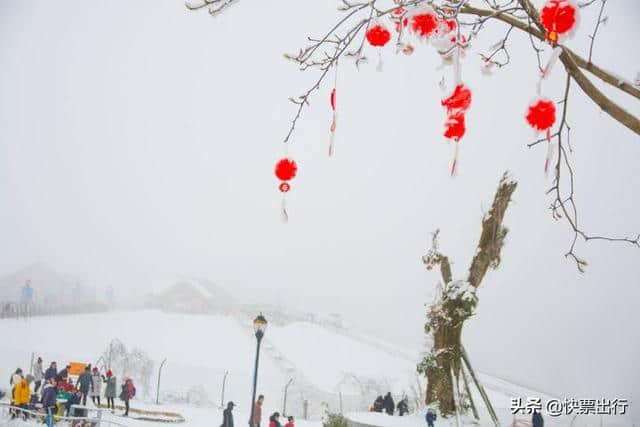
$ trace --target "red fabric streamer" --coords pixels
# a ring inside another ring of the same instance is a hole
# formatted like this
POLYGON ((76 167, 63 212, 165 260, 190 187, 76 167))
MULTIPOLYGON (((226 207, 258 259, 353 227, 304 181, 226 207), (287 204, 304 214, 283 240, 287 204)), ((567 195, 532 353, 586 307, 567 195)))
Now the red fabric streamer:
POLYGON ((460 110, 448 116, 447 120, 445 123, 445 130, 444 134, 445 138, 453 140, 457 142, 463 137, 466 131, 465 120, 465 116, 463 111, 460 110))
POLYGON ((471 101, 471 91, 466 85, 462 84, 458 84, 451 95, 441 101, 442 106, 443 106, 447 109, 447 113, 450 114, 456 111, 466 111, 470 107, 471 101))

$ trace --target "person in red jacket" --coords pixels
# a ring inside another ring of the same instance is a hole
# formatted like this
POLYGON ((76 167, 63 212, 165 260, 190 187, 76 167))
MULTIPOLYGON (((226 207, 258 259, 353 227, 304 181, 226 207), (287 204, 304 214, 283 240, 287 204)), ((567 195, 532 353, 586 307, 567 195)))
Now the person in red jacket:
POLYGON ((280 415, 279 412, 274 412, 270 417, 269 419, 270 423, 269 422, 269 427, 281 427, 279 420, 280 415))
POLYGON ((253 417, 252 423, 251 427, 260 427, 262 410, 262 406, 264 401, 264 395, 259 395, 259 396, 254 406, 253 417))
POLYGON ((294 422, 294 417, 289 415, 287 424, 285 424, 285 427, 295 427, 294 422))

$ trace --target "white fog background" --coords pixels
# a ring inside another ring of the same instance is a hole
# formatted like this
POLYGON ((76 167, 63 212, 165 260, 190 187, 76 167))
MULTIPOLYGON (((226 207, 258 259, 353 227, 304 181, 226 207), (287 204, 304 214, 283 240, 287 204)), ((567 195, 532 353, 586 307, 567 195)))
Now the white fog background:
MULTIPOLYGON (((156 287, 160 276, 183 274, 209 278, 242 298, 278 302, 307 311, 337 312, 364 327, 419 350, 423 342, 424 303, 430 302, 440 275, 426 271, 421 261, 433 230, 441 228, 441 248, 453 261, 454 276, 464 278, 478 240, 482 215, 489 207, 500 176, 507 169, 520 181, 505 221, 510 230, 499 270, 488 273, 481 287, 478 313, 466 325, 462 339, 479 370, 561 396, 581 398, 629 398, 636 420, 640 420, 639 249, 627 245, 579 241, 577 250, 590 264, 583 276, 564 255, 572 239, 568 224, 551 219, 543 166, 546 147, 526 148, 535 137, 523 119, 525 106, 534 97, 537 69, 527 36, 517 33, 509 40, 511 64, 488 77, 480 73, 478 52, 497 41, 507 28, 498 22, 490 24, 463 61, 463 77, 474 93, 456 179, 448 177, 453 148, 441 138, 444 119, 438 82, 443 74, 451 84, 451 70, 437 71, 440 60, 431 46, 418 45, 414 56, 394 55, 391 45, 384 50, 385 72, 375 73, 375 51, 368 49, 373 62, 357 70, 350 60, 340 63, 338 95, 339 118, 334 159, 327 158, 330 86, 324 83, 299 122, 288 152, 300 165, 289 196, 289 224, 280 221, 280 195, 272 168, 283 152, 282 140, 296 109, 286 98, 304 93, 318 75, 311 71, 302 73, 282 56, 303 46, 307 35, 319 35, 337 21, 336 0, 244 0, 217 18, 187 11, 181 1, 5 1, 0 2, 0 276, 38 261, 97 286, 114 285, 120 294, 139 295, 156 287)), ((640 232, 638 209, 640 138, 604 114, 572 83, 569 114, 581 225, 590 232, 624 237, 640 232)), ((597 37, 593 61, 632 80, 640 70, 639 37, 640 3, 630 0, 608 1, 605 11, 610 18, 597 37)), ((585 55, 599 6, 583 10, 581 27, 569 46, 585 55)), ((544 91, 551 99, 561 100, 565 74, 559 64, 544 91)), ((640 115, 640 103, 625 94, 604 89, 636 116, 640 115)))

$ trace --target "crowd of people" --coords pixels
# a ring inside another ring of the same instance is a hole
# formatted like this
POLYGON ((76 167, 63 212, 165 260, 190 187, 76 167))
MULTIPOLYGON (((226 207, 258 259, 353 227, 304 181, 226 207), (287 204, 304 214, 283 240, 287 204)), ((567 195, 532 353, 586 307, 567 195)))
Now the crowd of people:
POLYGON ((397 410, 399 416, 403 416, 409 413, 408 399, 405 395, 396 405, 392 396, 389 391, 384 397, 384 398, 380 395, 374 400, 373 404, 370 408, 370 412, 385 412, 389 415, 394 415, 397 410))
MULTIPOLYGON (((103 394, 107 401, 107 408, 115 414, 115 401, 117 386, 116 377, 109 368, 102 374, 98 368, 87 364, 74 382, 70 373, 71 365, 67 365, 62 370, 58 371, 56 361, 51 362, 48 368, 44 369, 42 358, 38 357, 31 374, 24 375, 21 368, 17 368, 10 378, 12 413, 11 418, 21 416, 27 419, 29 412, 38 412, 42 407, 42 413, 45 417, 45 423, 49 426, 54 425, 54 415, 87 416, 87 397, 90 397, 94 407, 101 407, 101 398, 103 394)), ((129 401, 135 396, 136 390, 131 378, 126 377, 122 384, 119 397, 124 403, 125 410, 123 416, 129 416, 129 401)))

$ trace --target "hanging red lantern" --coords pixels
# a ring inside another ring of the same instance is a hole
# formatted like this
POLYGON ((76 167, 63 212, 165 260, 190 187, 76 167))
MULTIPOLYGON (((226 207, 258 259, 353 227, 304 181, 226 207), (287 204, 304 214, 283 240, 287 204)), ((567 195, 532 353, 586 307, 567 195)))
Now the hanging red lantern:
POLYGON ((288 221, 287 205, 285 195, 291 188, 290 184, 288 182, 296 176, 297 172, 297 165, 294 160, 287 158, 283 158, 276 163, 275 170, 275 175, 281 182, 278 188, 283 195, 282 197, 281 208, 282 218, 284 222, 288 221))
POLYGON ((420 37, 427 38, 433 35, 437 32, 440 22, 437 15, 432 9, 428 8, 412 14, 410 21, 412 31, 420 37))
POLYGON ((532 103, 531 103, 527 110, 526 119, 531 127, 538 131, 544 131, 550 129, 556 121, 556 110, 555 105, 552 101, 545 98, 539 98, 532 103))
POLYGON ((447 113, 450 114, 456 111, 466 111, 470 107, 471 101, 471 92, 469 88, 464 84, 460 82, 455 88, 452 94, 448 97, 442 100, 441 103, 447 110, 447 113))
POLYGON ((381 47, 385 45, 390 41, 391 35, 389 31, 383 26, 379 24, 377 24, 372 27, 366 32, 366 37, 368 41, 372 46, 381 47))
POLYGON ((576 26, 578 18, 578 9, 571 1, 565 0, 550 0, 545 3, 540 12, 541 22, 546 31, 546 37, 549 42, 554 44, 557 43, 560 36, 570 33, 576 26))
POLYGON ((288 181, 292 179, 296 176, 297 170, 297 165, 295 161, 288 158, 282 158, 276 165, 275 170, 275 174, 277 178, 284 182, 288 181))
POLYGON ((547 173, 552 153, 550 130, 556 119, 556 109, 555 105, 552 101, 545 98, 538 98, 537 100, 531 103, 527 110, 526 119, 531 127, 538 131, 546 131, 547 151, 544 168, 545 173, 547 173))

